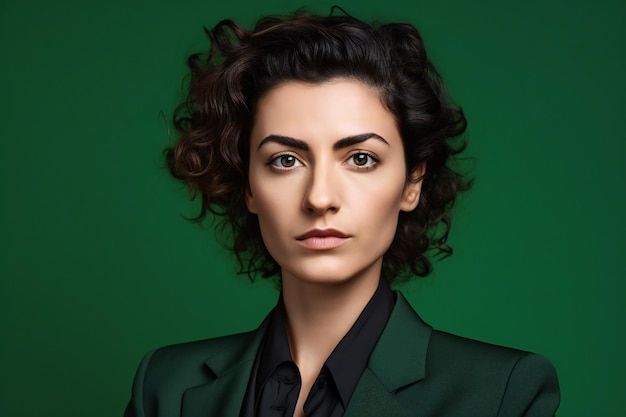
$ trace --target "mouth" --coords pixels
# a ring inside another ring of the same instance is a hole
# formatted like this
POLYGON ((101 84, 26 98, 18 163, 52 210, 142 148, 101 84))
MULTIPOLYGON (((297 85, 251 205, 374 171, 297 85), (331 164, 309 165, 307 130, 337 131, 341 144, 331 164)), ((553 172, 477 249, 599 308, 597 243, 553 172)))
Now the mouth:
POLYGON ((313 229, 295 238, 301 245, 310 250, 329 250, 337 248, 349 240, 350 236, 338 230, 328 228, 330 229, 313 229))

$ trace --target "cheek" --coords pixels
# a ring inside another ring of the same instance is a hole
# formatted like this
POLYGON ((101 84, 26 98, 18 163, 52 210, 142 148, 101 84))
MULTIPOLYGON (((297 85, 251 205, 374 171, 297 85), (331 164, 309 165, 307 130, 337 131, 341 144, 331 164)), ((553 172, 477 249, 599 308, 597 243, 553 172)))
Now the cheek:
POLYGON ((264 240, 270 239, 277 234, 275 232, 285 228, 290 222, 294 215, 294 208, 297 204, 297 199, 296 192, 288 187, 271 185, 266 182, 261 187, 261 183, 257 184, 251 184, 251 188, 255 207, 264 240))
POLYGON ((350 191, 350 199, 353 203, 353 212, 362 226, 366 226, 371 230, 372 234, 383 234, 387 237, 395 234, 402 195, 403 187, 403 178, 399 177, 397 181, 371 181, 362 183, 359 187, 351 187, 350 191))
POLYGON ((267 214, 276 211, 284 210, 288 206, 293 204, 295 200, 295 191, 287 182, 278 183, 270 181, 265 181, 261 180, 253 189, 256 201, 260 211, 264 211, 267 214))
POLYGON ((395 230, 397 225, 399 210, 399 200, 395 194, 392 195, 380 196, 380 198, 370 201, 369 215, 372 219, 372 223, 380 225, 377 233, 383 234, 387 236, 395 234, 395 230))
POLYGON ((354 201, 360 201, 369 206, 386 211, 399 209, 399 207, 404 187, 404 172, 397 169, 391 169, 387 168, 373 175, 365 175, 352 182, 347 190, 351 195, 350 199, 354 201))

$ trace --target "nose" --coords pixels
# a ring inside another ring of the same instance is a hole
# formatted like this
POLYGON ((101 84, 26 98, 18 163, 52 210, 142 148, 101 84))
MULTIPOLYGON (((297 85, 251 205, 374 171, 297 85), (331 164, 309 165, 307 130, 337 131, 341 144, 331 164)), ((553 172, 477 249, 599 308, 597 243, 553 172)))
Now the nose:
POLYGON ((303 204, 304 210, 311 214, 322 215, 328 212, 337 212, 340 206, 339 201, 339 190, 340 184, 333 172, 332 168, 325 165, 318 165, 311 169, 308 186, 305 193, 303 204))

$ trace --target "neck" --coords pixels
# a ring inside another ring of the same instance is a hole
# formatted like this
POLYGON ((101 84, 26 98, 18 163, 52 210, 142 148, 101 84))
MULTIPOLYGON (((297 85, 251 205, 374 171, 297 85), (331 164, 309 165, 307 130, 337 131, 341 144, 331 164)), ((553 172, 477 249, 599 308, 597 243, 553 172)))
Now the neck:
POLYGON ((356 321, 358 317, 374 294, 378 286, 380 271, 368 277, 362 277, 339 283, 309 283, 283 277, 283 298, 287 315, 287 322, 291 352, 293 358, 301 372, 317 374, 330 354, 356 321))

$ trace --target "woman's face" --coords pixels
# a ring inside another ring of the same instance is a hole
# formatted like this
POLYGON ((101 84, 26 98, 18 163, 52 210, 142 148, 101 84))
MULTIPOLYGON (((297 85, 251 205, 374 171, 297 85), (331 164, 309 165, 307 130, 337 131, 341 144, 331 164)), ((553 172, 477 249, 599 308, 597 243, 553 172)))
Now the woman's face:
POLYGON ((313 283, 336 283, 354 279, 379 280, 383 256, 393 240, 397 225, 399 212, 414 210, 419 200, 420 183, 406 185, 406 172, 403 144, 393 116, 381 103, 377 90, 356 80, 336 79, 320 84, 308 84, 294 81, 281 84, 268 92, 259 100, 250 139, 249 188, 247 192, 247 206, 251 212, 257 214, 263 239, 268 250, 281 267, 283 285, 288 280, 298 280, 313 283))

